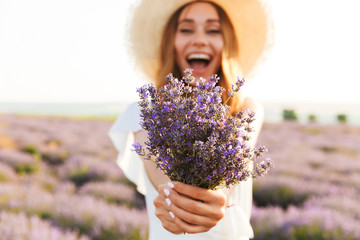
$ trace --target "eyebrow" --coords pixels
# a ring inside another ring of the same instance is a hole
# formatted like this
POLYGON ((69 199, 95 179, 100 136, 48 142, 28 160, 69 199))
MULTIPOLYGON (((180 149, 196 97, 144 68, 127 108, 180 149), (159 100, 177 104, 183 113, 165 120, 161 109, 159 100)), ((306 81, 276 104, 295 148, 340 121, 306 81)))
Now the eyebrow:
MULTIPOLYGON (((185 22, 190 23, 194 22, 194 20, 190 19, 184 19, 180 21, 179 20, 178 24, 185 22)), ((220 23, 220 20, 216 19, 209 19, 205 22, 210 23, 215 22, 220 23)))

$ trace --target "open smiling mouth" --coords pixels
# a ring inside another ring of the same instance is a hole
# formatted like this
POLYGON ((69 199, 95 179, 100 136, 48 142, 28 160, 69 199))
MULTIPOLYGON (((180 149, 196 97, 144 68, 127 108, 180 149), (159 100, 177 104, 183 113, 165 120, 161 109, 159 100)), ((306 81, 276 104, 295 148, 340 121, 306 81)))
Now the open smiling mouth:
POLYGON ((207 67, 211 61, 211 59, 209 55, 205 54, 201 54, 195 53, 197 54, 191 54, 187 57, 187 61, 189 65, 190 65, 192 69, 196 71, 197 70, 201 70, 207 67))

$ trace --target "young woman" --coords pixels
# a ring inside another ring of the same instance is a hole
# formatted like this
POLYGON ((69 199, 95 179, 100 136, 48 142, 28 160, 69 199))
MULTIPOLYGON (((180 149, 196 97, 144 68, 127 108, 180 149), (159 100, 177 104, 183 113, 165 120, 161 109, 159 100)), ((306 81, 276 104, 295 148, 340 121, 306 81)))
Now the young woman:
MULTIPOLYGON (((130 27, 130 41, 135 59, 143 72, 159 87, 165 85, 165 76, 169 73, 173 73, 179 79, 186 68, 193 68, 193 75, 197 80, 201 77, 207 79, 216 72, 220 77, 219 85, 228 89, 236 79, 236 75, 248 76, 266 48, 267 41, 268 23, 262 4, 256 0, 213 1, 157 0, 143 0, 135 9, 130 27)), ((152 161, 142 161, 136 153, 130 151, 132 142, 137 141, 143 144, 147 139, 147 133, 139 127, 139 110, 134 103, 121 115, 111 129, 109 134, 119 152, 118 163, 128 178, 136 184, 138 191, 145 194, 150 226, 150 240, 173 239, 223 239, 241 240, 253 237, 252 229, 249 222, 251 213, 252 199, 252 180, 243 182, 229 189, 222 189, 213 191, 177 182, 170 182, 169 178, 156 168, 152 161)), ((244 108, 255 111, 257 120, 254 124, 255 132, 252 140, 254 145, 262 125, 262 106, 253 99, 241 93, 238 97, 229 102, 232 114, 244 108)))

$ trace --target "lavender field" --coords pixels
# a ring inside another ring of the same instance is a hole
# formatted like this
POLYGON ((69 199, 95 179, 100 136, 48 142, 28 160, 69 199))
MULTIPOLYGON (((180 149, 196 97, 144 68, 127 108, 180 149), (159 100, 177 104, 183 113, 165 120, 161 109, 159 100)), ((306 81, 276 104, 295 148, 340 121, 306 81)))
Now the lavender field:
MULTIPOLYGON (((22 239, 51 240, 104 240, 127 239, 147 239, 148 222, 143 198, 115 164, 117 153, 106 134, 113 122, 96 120, 78 120, 56 117, 30 117, 1 114, 0 119, 0 240, 22 239)), ((273 124, 265 124, 258 143, 269 147, 269 152, 265 157, 271 157, 275 162, 275 166, 269 175, 254 182, 254 204, 252 220, 256 240, 343 240, 360 239, 360 128, 344 124, 322 125, 314 123, 302 124, 295 122, 286 122, 273 124)))

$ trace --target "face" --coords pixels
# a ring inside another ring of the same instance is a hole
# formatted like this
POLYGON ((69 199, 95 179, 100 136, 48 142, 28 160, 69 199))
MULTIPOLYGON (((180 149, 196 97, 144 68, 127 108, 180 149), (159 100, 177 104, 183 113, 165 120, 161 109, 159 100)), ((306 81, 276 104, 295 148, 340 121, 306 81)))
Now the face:
POLYGON ((197 80, 201 77, 207 79, 212 75, 218 72, 221 64, 222 56, 222 51, 224 46, 224 42, 222 32, 219 16, 214 6, 209 3, 199 2, 185 7, 181 13, 178 20, 178 27, 176 31, 174 45, 175 47, 176 61, 182 72, 187 68, 193 69, 193 75, 197 80))

